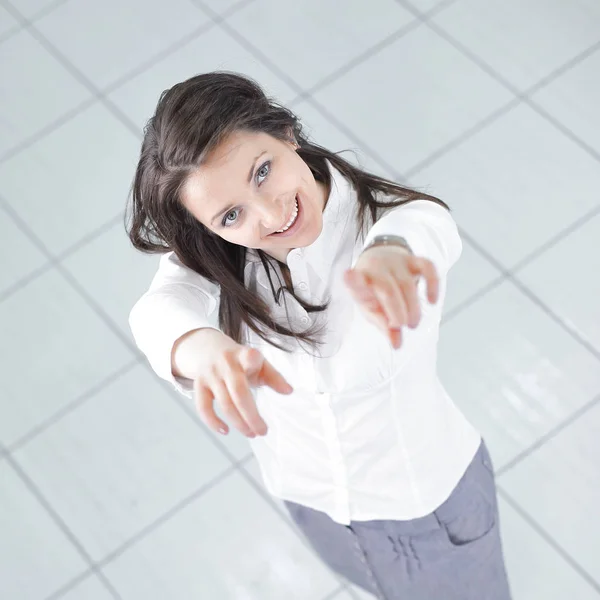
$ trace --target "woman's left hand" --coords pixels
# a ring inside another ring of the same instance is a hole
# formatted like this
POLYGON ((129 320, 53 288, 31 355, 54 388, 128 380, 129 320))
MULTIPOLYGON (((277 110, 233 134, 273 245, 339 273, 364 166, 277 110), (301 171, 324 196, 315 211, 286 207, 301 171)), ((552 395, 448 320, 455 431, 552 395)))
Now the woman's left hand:
POLYGON ((439 291, 439 279, 433 263, 427 259, 414 256, 401 246, 386 245, 372 247, 363 252, 354 267, 345 272, 344 279, 354 298, 359 304, 368 320, 378 326, 390 340, 393 347, 397 349, 401 346, 402 338, 401 329, 404 325, 416 329, 421 317, 417 288, 418 281, 421 276, 425 278, 429 303, 437 302, 439 291))

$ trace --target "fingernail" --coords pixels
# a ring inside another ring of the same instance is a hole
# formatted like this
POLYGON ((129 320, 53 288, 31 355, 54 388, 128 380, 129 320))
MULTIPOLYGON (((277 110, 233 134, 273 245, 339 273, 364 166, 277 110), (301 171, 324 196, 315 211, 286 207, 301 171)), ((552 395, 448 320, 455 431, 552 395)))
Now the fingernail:
POLYGON ((228 432, 227 429, 223 428, 219 428, 218 431, 219 433, 223 435, 227 435, 228 432))

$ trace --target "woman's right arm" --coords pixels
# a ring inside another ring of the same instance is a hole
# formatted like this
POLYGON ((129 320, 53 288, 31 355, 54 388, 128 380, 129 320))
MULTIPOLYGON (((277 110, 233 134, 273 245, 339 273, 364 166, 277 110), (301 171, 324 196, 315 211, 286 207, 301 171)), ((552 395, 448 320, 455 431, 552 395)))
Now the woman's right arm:
POLYGON ((130 312, 129 323, 136 345, 146 356, 152 368, 158 376, 174 385, 181 392, 191 395, 192 388, 191 373, 186 374, 184 365, 177 364, 185 357, 178 350, 179 343, 193 331, 206 328, 218 330, 218 315, 220 295, 219 288, 192 270, 186 267, 171 253, 162 257, 156 274, 148 290, 138 301, 130 312))
POLYGON ((160 267, 149 289, 136 304, 131 312, 129 322, 136 344, 148 359, 154 371, 162 378, 172 383, 179 391, 194 398, 201 418, 212 430, 226 434, 229 426, 216 415, 214 404, 218 405, 225 416, 238 430, 249 437, 267 434, 267 426, 258 413, 250 388, 265 384, 281 394, 289 394, 293 389, 262 355, 259 351, 239 344, 218 329, 218 311, 220 296, 218 287, 183 265, 172 255, 167 255, 161 259, 160 267))

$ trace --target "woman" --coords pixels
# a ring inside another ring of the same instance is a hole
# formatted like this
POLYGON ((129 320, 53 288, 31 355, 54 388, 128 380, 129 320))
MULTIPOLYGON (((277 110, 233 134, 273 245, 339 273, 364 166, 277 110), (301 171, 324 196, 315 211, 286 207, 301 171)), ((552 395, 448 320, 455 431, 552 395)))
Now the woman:
POLYGON ((458 232, 444 202, 365 172, 306 138, 295 115, 267 98, 257 84, 237 74, 215 72, 194 77, 164 92, 148 124, 134 181, 130 238, 136 248, 148 252, 166 252, 151 287, 132 310, 130 321, 135 340, 158 374, 195 399, 201 418, 214 430, 226 434, 231 424, 249 437, 268 491, 285 501, 291 516, 329 567, 380 599, 507 600, 510 596, 502 555, 493 469, 484 442, 448 397, 436 374, 436 349, 447 273, 462 251, 458 232))

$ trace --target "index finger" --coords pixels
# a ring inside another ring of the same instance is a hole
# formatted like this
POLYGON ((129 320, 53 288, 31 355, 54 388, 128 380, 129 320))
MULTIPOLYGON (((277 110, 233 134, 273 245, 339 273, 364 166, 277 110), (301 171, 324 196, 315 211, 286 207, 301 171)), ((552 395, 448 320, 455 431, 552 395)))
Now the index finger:
POLYGON ((266 385, 281 394, 289 394, 293 391, 292 387, 278 371, 266 360, 263 362, 263 368, 261 372, 261 381, 266 385))
POLYGON ((422 275, 426 281, 429 302, 433 303, 437 302, 439 295, 439 279, 436 268, 430 260, 423 258, 415 257, 411 257, 409 263, 411 271, 414 274, 422 275))

